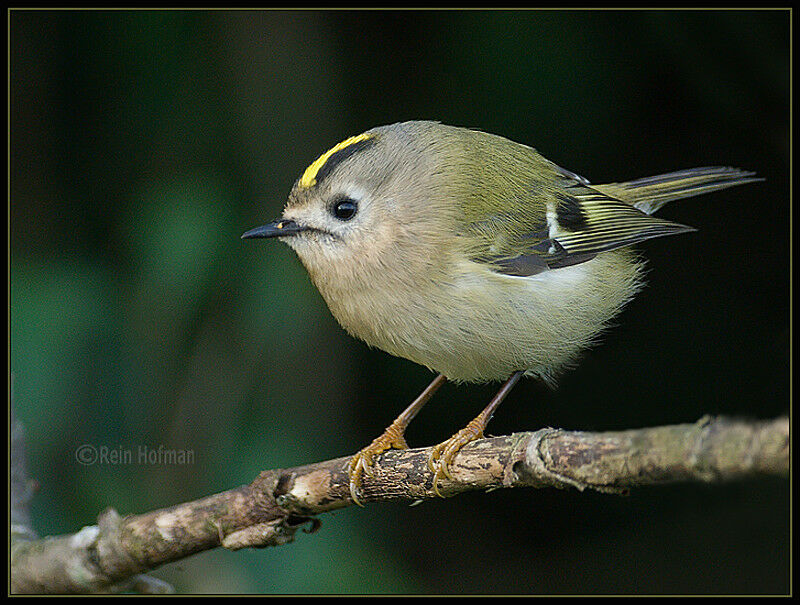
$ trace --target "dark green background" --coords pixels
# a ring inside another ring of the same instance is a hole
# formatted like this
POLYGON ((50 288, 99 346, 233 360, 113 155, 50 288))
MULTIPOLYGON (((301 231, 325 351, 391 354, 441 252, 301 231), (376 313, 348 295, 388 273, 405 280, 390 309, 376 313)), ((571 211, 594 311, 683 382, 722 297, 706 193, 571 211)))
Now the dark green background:
MULTIPOLYGON (((346 137, 377 125, 408 119, 431 119, 486 130, 534 146, 547 157, 595 182, 625 180, 698 165, 730 165, 754 170, 767 181, 670 205, 660 215, 698 228, 699 232, 640 245, 649 262, 649 284, 617 320, 617 325, 552 392, 531 380, 519 386, 495 416, 489 432, 498 434, 550 426, 598 431, 694 421, 707 413, 770 419, 787 411, 789 402, 789 16, 788 11, 270 12, 215 11, 11 12, 10 356, 18 415, 28 428, 31 473, 42 484, 32 511, 41 534, 76 531, 107 505, 129 514, 189 500, 250 481, 261 469, 302 464, 351 453, 368 443, 432 378, 430 371, 353 341, 337 326, 291 249, 276 242, 241 242, 239 234, 278 215, 293 180, 322 152, 346 137), (116 448, 183 448, 195 451, 194 465, 78 464, 74 451, 83 444, 116 448)), ((762 479, 721 486, 681 485, 638 489, 628 497, 550 490, 505 490, 419 505, 375 505, 324 515, 320 532, 277 549, 206 553, 156 571, 183 592, 358 593, 783 593, 789 590, 789 482, 762 479)), ((412 446, 440 442, 476 415, 496 386, 447 386, 408 430, 412 446)))

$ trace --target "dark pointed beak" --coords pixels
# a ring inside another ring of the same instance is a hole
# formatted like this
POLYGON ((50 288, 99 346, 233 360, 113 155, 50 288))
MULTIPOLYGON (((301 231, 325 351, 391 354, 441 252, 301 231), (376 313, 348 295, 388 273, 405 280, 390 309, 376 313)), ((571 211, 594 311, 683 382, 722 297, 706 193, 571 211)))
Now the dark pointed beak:
POLYGON ((241 237, 242 239, 263 238, 269 238, 289 236, 308 230, 309 228, 301 225, 292 220, 286 219, 279 219, 272 222, 245 232, 241 237))

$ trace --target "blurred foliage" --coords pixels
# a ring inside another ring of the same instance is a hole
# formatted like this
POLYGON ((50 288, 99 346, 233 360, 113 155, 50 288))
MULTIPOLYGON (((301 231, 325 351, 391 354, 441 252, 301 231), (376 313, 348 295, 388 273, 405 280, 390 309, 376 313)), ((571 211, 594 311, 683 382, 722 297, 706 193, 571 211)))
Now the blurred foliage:
MULTIPOLYGON (((431 378, 429 371, 353 341, 337 326, 291 250, 274 242, 241 242, 238 234, 278 215, 292 182, 317 155, 344 138, 373 126, 408 119, 430 119, 487 130, 537 147, 546 157, 597 182, 625 180, 687 167, 724 164, 755 170, 766 182, 671 205, 661 214, 699 228, 699 233, 645 243, 650 282, 605 338, 553 392, 529 380, 517 388, 489 426, 494 434, 550 426, 599 430, 693 421, 707 412, 768 418, 788 411, 789 393, 789 13, 785 11, 15 11, 10 12, 10 352, 17 410, 29 433, 31 473, 42 485, 32 512, 41 534, 75 531, 108 505, 130 514, 187 500, 250 481, 260 469, 303 464, 356 451, 371 440, 431 378), (195 451, 194 465, 78 464, 74 451, 83 444, 113 448, 180 448, 195 451)), ((156 572, 183 592, 348 593, 786 593, 789 589, 789 496, 787 481, 763 480, 723 486, 688 485, 637 490, 628 498, 572 492, 514 490, 422 504, 373 506, 325 515, 321 532, 275 550, 205 553, 156 572)), ((413 424, 407 437, 413 446, 441 441, 475 415, 495 386, 447 386, 413 424)))

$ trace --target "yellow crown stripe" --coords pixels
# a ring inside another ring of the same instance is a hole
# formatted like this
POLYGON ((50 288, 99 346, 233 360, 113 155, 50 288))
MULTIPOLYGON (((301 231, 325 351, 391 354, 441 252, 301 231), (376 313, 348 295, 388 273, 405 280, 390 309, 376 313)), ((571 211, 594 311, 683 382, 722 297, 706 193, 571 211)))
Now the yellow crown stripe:
POLYGON ((298 184, 304 188, 308 188, 313 187, 316 183, 316 177, 319 171, 322 167, 333 154, 361 141, 372 138, 375 135, 365 133, 348 138, 341 142, 326 152, 311 164, 304 172, 298 184))

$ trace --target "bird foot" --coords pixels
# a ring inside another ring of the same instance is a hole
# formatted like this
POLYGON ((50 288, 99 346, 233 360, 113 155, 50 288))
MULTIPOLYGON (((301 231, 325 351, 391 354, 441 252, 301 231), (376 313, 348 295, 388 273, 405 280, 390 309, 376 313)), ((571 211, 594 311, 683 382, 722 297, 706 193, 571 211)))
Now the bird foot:
POLYGON ((359 506, 364 506, 358 497, 364 474, 372 478, 374 464, 378 456, 391 449, 408 449, 402 430, 391 424, 380 436, 374 439, 372 443, 355 454, 349 461, 346 467, 350 481, 349 485, 352 500, 359 506))
POLYGON ((477 418, 447 440, 433 447, 427 461, 429 470, 434 473, 432 487, 437 496, 444 497, 439 490, 439 482, 444 478, 453 480, 449 468, 459 451, 467 444, 483 437, 483 430, 486 425, 477 418))

